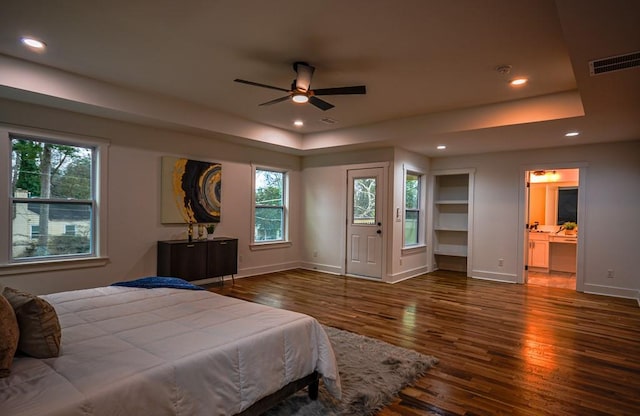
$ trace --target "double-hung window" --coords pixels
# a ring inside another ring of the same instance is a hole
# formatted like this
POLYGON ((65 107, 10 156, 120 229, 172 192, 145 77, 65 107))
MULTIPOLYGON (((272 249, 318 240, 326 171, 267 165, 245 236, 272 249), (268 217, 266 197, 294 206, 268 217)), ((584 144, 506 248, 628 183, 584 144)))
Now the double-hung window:
POLYGON ((254 168, 254 174, 253 239, 253 243, 264 243, 283 242, 287 240, 287 224, 288 220, 287 209, 287 172, 278 170, 265 168, 254 168))
POLYGON ((421 243, 421 237, 423 226, 423 217, 421 209, 422 178, 420 174, 408 171, 406 171, 405 178, 404 196, 405 202, 404 229, 404 247, 416 246, 421 243))
POLYGON ((99 253, 98 228, 105 223, 98 220, 98 161, 106 162, 106 154, 100 158, 101 149, 106 149, 106 143, 36 137, 30 134, 5 132, 11 157, 0 161, 10 166, 10 176, 0 189, 8 187, 9 224, 1 229, 9 231, 1 237, 2 245, 8 248, 7 253, 0 254, 0 264, 31 264, 50 261, 95 258, 106 253, 99 253))

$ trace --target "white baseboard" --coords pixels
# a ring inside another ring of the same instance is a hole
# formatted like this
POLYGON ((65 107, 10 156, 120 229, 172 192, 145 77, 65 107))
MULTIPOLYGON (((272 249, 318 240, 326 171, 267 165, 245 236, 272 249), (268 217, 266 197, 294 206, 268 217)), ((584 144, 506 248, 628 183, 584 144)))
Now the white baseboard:
POLYGON ((610 286, 593 284, 585 283, 583 288, 585 293, 603 295, 622 298, 633 299, 637 300, 640 307, 640 291, 634 289, 630 289, 614 287, 610 286))
POLYGON ((309 262, 301 262, 299 267, 304 269, 318 271, 338 275, 343 275, 344 273, 342 267, 338 266, 309 262))
POLYGON ((302 267, 302 263, 296 261, 294 262, 288 262, 273 264, 266 265, 253 267, 239 268, 238 273, 235 277, 240 278, 270 273, 293 269, 302 267))
POLYGON ((429 273, 430 269, 426 266, 422 267, 416 268, 409 270, 403 271, 398 273, 387 275, 387 278, 382 280, 388 283, 396 283, 415 277, 419 276, 423 274, 429 273))
POLYGON ((489 271, 476 270, 472 270, 470 277, 484 280, 488 280, 500 282, 513 283, 517 283, 517 275, 510 273, 501 273, 489 271))

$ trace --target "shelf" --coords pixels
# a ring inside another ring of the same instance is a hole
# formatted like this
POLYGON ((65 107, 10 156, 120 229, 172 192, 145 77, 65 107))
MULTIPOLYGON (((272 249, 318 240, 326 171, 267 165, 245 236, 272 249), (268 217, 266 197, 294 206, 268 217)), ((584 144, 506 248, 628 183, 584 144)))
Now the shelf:
POLYGON ((453 174, 451 175, 445 174, 436 176, 436 188, 435 201, 465 201, 469 199, 469 174, 453 174))
POLYGON ((470 222, 472 206, 471 201, 473 195, 470 191, 471 181, 471 173, 444 173, 434 175, 433 188, 433 216, 432 220, 433 234, 433 248, 434 260, 437 268, 443 270, 463 271, 469 274, 469 262, 470 250, 469 246, 470 232, 470 222))
POLYGON ((469 201, 467 200, 438 200, 434 202, 437 205, 468 205, 469 201))
POLYGON ((464 248, 455 248, 457 249, 449 248, 441 248, 437 250, 433 251, 435 255, 445 256, 458 257, 466 257, 467 255, 466 247, 462 247, 464 248))
POLYGON ((433 229, 436 231, 457 232, 465 232, 469 231, 465 228, 463 230, 462 228, 458 228, 440 227, 438 226, 433 229))

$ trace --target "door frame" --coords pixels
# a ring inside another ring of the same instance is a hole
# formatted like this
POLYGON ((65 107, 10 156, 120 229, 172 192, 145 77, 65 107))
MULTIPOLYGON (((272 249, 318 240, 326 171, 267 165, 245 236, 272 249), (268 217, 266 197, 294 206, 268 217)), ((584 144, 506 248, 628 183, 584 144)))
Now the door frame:
POLYGON ((350 165, 344 166, 344 178, 345 184, 344 193, 345 203, 343 211, 344 215, 344 225, 342 243, 342 266, 344 275, 377 281, 385 281, 387 276, 386 268, 387 262, 387 247, 390 241, 389 236, 391 229, 388 214, 391 210, 389 207, 388 189, 389 185, 389 162, 383 162, 381 163, 369 163, 350 165), (376 188, 376 199, 380 198, 381 215, 380 216, 382 224, 381 245, 380 255, 381 257, 381 278, 376 278, 359 275, 349 275, 347 266, 348 260, 347 245, 349 219, 350 217, 349 210, 351 202, 349 200, 349 171, 354 170, 371 169, 374 168, 382 168, 382 186, 376 188))
POLYGON ((525 228, 528 221, 528 194, 526 173, 529 171, 542 170, 578 169, 578 206, 577 213, 580 223, 580 231, 577 236, 576 269, 576 291, 580 292, 584 292, 585 248, 585 237, 588 233, 587 221, 586 190, 588 162, 560 162, 552 163, 536 164, 521 166, 519 174, 520 181, 519 202, 519 218, 518 223, 519 231, 517 259, 518 268, 516 282, 522 284, 526 284, 528 273, 525 269, 528 259, 528 230, 525 228))

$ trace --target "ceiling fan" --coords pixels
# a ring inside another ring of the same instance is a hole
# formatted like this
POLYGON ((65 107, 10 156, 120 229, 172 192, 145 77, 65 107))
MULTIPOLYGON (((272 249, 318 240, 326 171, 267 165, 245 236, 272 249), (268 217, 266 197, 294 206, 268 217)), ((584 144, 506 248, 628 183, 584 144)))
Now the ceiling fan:
POLYGON ((340 95, 366 94, 366 85, 356 86, 316 89, 314 90, 310 89, 311 80, 315 69, 314 67, 304 62, 295 62, 292 67, 298 76, 294 79, 289 90, 282 88, 240 79, 236 79, 233 81, 245 84, 287 92, 288 95, 258 105, 261 106, 270 105, 291 99, 295 102, 300 103, 304 103, 308 102, 320 109, 324 111, 329 110, 335 106, 317 97, 317 96, 340 95))

